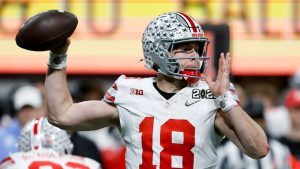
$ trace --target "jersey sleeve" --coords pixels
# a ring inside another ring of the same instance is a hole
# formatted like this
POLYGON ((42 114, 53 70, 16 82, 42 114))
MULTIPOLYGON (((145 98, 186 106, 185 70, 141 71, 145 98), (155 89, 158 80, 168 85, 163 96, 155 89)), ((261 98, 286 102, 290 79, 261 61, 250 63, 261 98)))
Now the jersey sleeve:
POLYGON ((7 157, 3 159, 0 164, 0 169, 13 169, 14 165, 15 165, 15 161, 10 157, 7 157))
POLYGON ((125 75, 121 75, 112 85, 107 91, 104 96, 102 100, 110 104, 113 104, 114 105, 118 103, 118 100, 116 99, 118 94, 119 89, 118 91, 118 89, 122 80, 126 77, 125 75))

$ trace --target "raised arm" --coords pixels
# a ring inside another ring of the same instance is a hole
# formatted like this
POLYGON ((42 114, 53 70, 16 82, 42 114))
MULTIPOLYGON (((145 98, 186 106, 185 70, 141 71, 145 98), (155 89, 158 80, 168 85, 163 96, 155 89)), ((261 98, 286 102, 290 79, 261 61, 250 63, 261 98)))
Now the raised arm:
POLYGON ((227 52, 226 59, 222 53, 219 61, 219 68, 217 78, 215 82, 214 82, 209 78, 206 79, 210 89, 215 96, 219 98, 216 99, 217 104, 220 105, 220 110, 216 116, 215 125, 216 129, 227 137, 242 151, 249 156, 253 158, 258 159, 266 156, 269 150, 268 145, 267 138, 262 128, 254 121, 250 118, 247 114, 236 102, 232 97, 229 90, 230 83, 229 82, 229 77, 231 66, 231 56, 227 52))
POLYGON ((46 98, 48 112, 47 116, 50 123, 54 125, 63 129, 72 130, 92 130, 100 128, 107 126, 111 124, 119 125, 117 109, 114 106, 110 105, 103 101, 87 101, 78 103, 74 103, 68 88, 66 74, 66 53, 71 42, 69 39, 63 46, 54 50, 51 50, 51 54, 48 65, 48 71, 45 82, 46 98))

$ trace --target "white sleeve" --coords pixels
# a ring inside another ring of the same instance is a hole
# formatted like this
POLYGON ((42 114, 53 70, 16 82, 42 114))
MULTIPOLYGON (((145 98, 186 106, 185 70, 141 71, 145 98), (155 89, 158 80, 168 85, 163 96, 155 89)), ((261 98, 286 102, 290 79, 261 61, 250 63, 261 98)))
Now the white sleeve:
POLYGON ((15 163, 15 162, 10 156, 5 158, 1 161, 0 165, 0 169, 17 169, 15 163))
POLYGON ((103 101, 104 101, 111 104, 116 104, 118 103, 116 99, 117 97, 118 92, 119 90, 118 91, 120 81, 126 77, 127 76, 123 75, 119 77, 112 85, 107 91, 103 99, 103 101))

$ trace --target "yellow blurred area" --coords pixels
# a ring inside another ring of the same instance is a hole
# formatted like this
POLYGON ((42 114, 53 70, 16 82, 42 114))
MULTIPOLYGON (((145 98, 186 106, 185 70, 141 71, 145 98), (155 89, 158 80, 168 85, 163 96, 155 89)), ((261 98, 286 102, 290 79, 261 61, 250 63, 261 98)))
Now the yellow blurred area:
MULTIPOLYGON (((174 11, 176 8, 176 3, 160 3, 162 2, 157 3, 153 2, 149 3, 137 3, 133 2, 131 3, 121 2, 121 6, 122 8, 121 13, 122 17, 141 17, 154 16, 160 13, 168 11, 174 11)), ((34 15, 39 12, 51 9, 63 9, 63 4, 61 3, 45 1, 46 2, 40 1, 42 2, 34 2, 30 3, 29 8, 29 16, 34 15)), ((105 16, 112 13, 108 10, 112 7, 112 3, 102 2, 97 2, 93 4, 93 5, 96 10, 95 15, 98 16, 105 16)), ((80 17, 86 16, 87 8, 87 4, 84 2, 72 2, 70 7, 70 11, 80 17)), ((3 16, 10 17, 14 17, 19 16, 19 4, 12 3, 7 6, 3 12, 3 16)))
MULTIPOLYGON (((120 0, 121 12, 121 17, 150 17, 155 16, 160 13, 168 11, 176 11, 180 10, 179 4, 179 0, 154 0, 150 1, 130 0, 120 0)), ((291 11, 293 6, 291 2, 287 0, 270 0, 266 5, 268 9, 267 14, 269 18, 287 18, 291 16, 291 11)), ((30 1, 29 8, 29 16, 34 15, 39 12, 51 9, 64 9, 63 1, 58 1, 43 0, 39 1, 30 1)), ((70 3, 70 11, 80 17, 86 16, 87 8, 87 3, 82 0, 71 0, 70 3)), ((102 0, 98 0, 93 3, 93 5, 96 10, 96 16, 106 16, 110 14, 109 10, 112 6, 113 3, 108 1, 102 0)), ((225 2, 219 2, 216 0, 208 0, 206 4, 208 8, 211 12, 213 18, 223 18, 222 13, 222 8, 225 2)), ((3 16, 8 17, 15 17, 19 16, 19 4, 13 1, 7 5, 3 12, 3 16)), ((252 18, 258 18, 259 12, 260 3, 253 1, 247 1, 243 4, 249 9, 249 16, 252 18)), ((201 0, 190 0, 191 5, 188 5, 188 13, 193 16, 197 16, 203 12, 199 6, 198 2, 201 0)), ((240 7, 241 3, 237 0, 235 0, 228 4, 233 12, 241 11, 240 7)), ((298 5, 300 8, 300 1, 298 5)))

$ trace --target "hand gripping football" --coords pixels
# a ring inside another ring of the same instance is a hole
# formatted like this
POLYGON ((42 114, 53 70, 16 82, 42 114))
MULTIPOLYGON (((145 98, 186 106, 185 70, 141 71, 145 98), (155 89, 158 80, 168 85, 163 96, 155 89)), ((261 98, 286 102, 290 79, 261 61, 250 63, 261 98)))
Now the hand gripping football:
POLYGON ((65 43, 66 40, 72 35, 75 30, 78 23, 77 17, 72 13, 60 10, 50 10, 45 12, 40 13, 28 19, 22 26, 16 36, 16 42, 19 47, 29 50, 36 51, 44 51, 53 49, 65 43))

